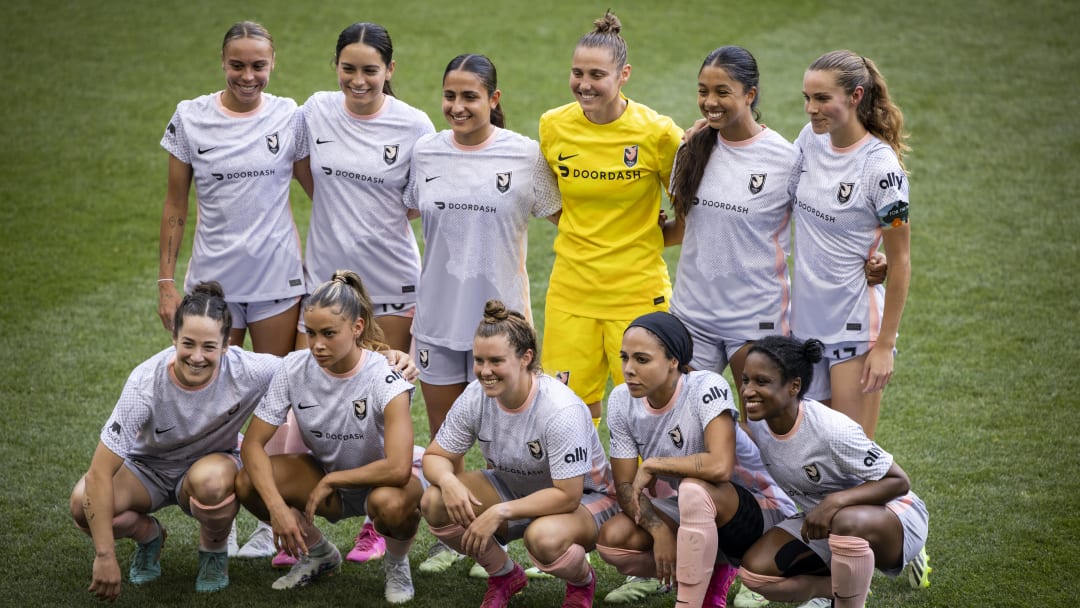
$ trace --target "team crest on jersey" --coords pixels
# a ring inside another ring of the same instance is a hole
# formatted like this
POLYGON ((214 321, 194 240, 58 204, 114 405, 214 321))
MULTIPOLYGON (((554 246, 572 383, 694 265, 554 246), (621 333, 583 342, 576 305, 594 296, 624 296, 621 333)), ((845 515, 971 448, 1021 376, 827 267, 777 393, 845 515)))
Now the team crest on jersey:
POLYGON ((385 145, 384 148, 383 161, 388 165, 393 165, 396 161, 398 157, 399 145, 395 144, 396 145, 385 145))
POLYGON ((541 460, 544 455, 543 448, 539 439, 527 442, 527 446, 530 454, 533 458, 537 460, 541 460))
POLYGON ((816 483, 820 482, 821 476, 816 464, 811 464, 809 465, 804 465, 803 469, 807 476, 810 481, 816 483))
POLYGON ((624 164, 629 168, 633 168, 637 163, 638 159, 639 145, 634 145, 632 146, 628 146, 624 148, 624 164))
POLYGON ((570 371, 560 371, 555 374, 555 378, 560 382, 564 384, 564 385, 568 385, 570 376, 570 371))
POLYGON ((850 199, 853 191, 854 183, 841 182, 837 192, 837 199, 839 203, 847 203, 850 199))
POLYGON ((500 193, 504 193, 509 190, 511 183, 511 176, 512 172, 496 173, 496 187, 500 193))
POLYGON ((367 405, 366 398, 353 401, 354 415, 360 420, 365 420, 367 413, 367 405))
POLYGON ((167 130, 170 135, 175 135, 176 131, 176 129, 175 125, 171 122, 167 125, 167 130))
POLYGON ((115 434, 119 434, 121 430, 121 426, 118 422, 114 421, 112 425, 109 427, 111 432, 115 434))
POLYGON ((684 442, 684 438, 680 428, 681 427, 677 426, 672 429, 668 431, 668 435, 677 449, 682 449, 684 442))
POLYGON ((279 137, 277 132, 266 136, 266 141, 269 151, 274 154, 278 153, 280 149, 279 144, 279 137))
POLYGON ((420 363, 422 368, 427 369, 429 362, 429 353, 428 349, 420 349, 418 353, 420 363))
POLYGON ((766 180, 767 174, 751 174, 748 187, 751 194, 757 194, 761 192, 764 186, 766 180))

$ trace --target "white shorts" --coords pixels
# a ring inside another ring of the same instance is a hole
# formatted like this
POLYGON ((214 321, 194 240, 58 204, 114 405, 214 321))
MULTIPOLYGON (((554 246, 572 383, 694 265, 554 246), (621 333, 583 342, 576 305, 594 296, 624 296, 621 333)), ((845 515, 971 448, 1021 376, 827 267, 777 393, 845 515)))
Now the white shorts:
MULTIPOLYGON (((864 342, 844 342, 825 345, 822 359, 814 365, 812 382, 805 392, 804 398, 820 401, 831 399, 831 388, 830 369, 835 365, 860 356, 870 351, 876 343, 863 341, 864 342)), ((806 340, 800 336, 799 340, 806 340)))
POLYGON ((431 344, 416 337, 415 344, 416 362, 419 368, 421 381, 431 385, 442 386, 471 382, 475 377, 473 355, 472 350, 462 351, 450 349, 442 346, 431 344))
MULTIPOLYGON (((373 316, 376 318, 384 316, 400 316, 412 319, 415 315, 416 303, 412 303, 394 304, 373 304, 373 316)), ((308 296, 302 296, 300 313, 297 324, 297 332, 302 335, 306 334, 306 328, 303 311, 308 296)))
POLYGON ((282 314, 298 304, 301 300, 300 295, 276 300, 253 302, 226 302, 232 316, 232 329, 246 329, 250 324, 282 314))
POLYGON ((729 364, 732 356, 741 348, 746 345, 748 341, 724 337, 717 340, 710 339, 686 326, 693 340, 693 356, 690 362, 690 367, 695 370, 702 371, 712 371, 718 374, 722 374, 729 364))
MULTIPOLYGON (((196 463, 179 463, 162 466, 152 467, 143 461, 126 458, 123 463, 135 476, 147 491, 150 496, 151 502, 150 512, 154 512, 176 503, 186 514, 191 515, 187 505, 178 504, 182 486, 190 467, 196 463)), ((222 453, 233 458, 239 472, 242 465, 237 452, 222 453)))
MULTIPOLYGON (((885 506, 897 516, 903 529, 904 544, 902 560, 896 568, 880 569, 886 576, 897 577, 902 571, 904 566, 916 557, 925 544, 928 533, 928 512, 924 503, 915 493, 910 493, 890 501, 885 506)), ((800 512, 777 525, 802 543, 801 531, 805 514, 800 512)), ((831 551, 827 538, 810 540, 807 544, 823 561, 827 565, 831 564, 831 551)))

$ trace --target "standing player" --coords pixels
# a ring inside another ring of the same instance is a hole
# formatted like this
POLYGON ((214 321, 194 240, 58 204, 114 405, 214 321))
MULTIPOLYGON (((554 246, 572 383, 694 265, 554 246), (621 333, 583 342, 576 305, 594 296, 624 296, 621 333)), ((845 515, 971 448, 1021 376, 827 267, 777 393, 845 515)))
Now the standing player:
POLYGON ((317 284, 329 279, 337 268, 358 268, 375 306, 375 316, 389 347, 406 352, 410 351, 412 321, 420 272, 420 255, 403 200, 408 179, 413 148, 418 137, 435 132, 431 120, 423 112, 394 97, 390 82, 395 68, 392 40, 384 27, 373 23, 356 23, 342 30, 336 45, 335 62, 339 90, 314 93, 300 109, 300 125, 310 156, 299 162, 296 173, 309 175, 313 184, 311 221, 307 235, 305 268, 317 284))
MULTIPOLYGON (((390 81, 395 68, 392 40, 384 27, 373 23, 354 23, 340 33, 334 54, 339 91, 314 93, 300 109, 300 127, 310 156, 298 162, 296 169, 301 182, 307 184, 313 203, 307 239, 305 266, 313 285, 329 279, 337 268, 359 268, 375 306, 375 318, 389 347, 408 353, 411 345, 411 328, 420 273, 420 255, 403 200, 414 145, 419 137, 435 131, 431 121, 423 112, 394 97, 390 81)), ((346 559, 361 563, 381 556, 385 551, 385 543, 369 521, 364 523, 346 559)), ((291 562, 278 556, 282 565, 291 562)))
POLYGON ((564 205, 554 246, 555 256, 545 307, 544 366, 566 382, 588 405, 595 425, 599 423, 603 395, 609 375, 619 385, 622 381, 618 355, 623 329, 637 316, 655 310, 667 310, 672 288, 662 256, 664 237, 657 223, 663 190, 667 185, 682 132, 671 119, 626 98, 621 91, 632 73, 618 18, 608 11, 578 43, 573 54, 569 83, 576 102, 546 112, 540 119, 539 134, 544 156, 556 176, 564 205))
POLYGON ((281 362, 276 356, 248 352, 228 345, 232 315, 217 282, 196 285, 170 316, 174 345, 145 361, 132 372, 115 407, 103 429, 89 469, 71 493, 70 509, 77 526, 93 538, 96 553, 90 590, 100 599, 112 601, 119 596, 121 575, 115 552, 115 538, 132 538, 138 543, 129 571, 129 581, 140 586, 161 576, 160 556, 167 530, 150 514, 173 503, 200 522, 199 567, 195 585, 197 592, 212 592, 228 587, 227 537, 238 508, 233 487, 239 464, 235 437, 267 389, 281 362))
POLYGON ((800 338, 817 338, 825 343, 825 356, 817 371, 818 382, 810 388, 810 396, 850 416, 873 439, 879 415, 882 392, 893 372, 893 353, 910 280, 909 183, 901 160, 906 149, 902 113, 890 99, 886 83, 873 62, 850 51, 833 51, 817 59, 804 74, 803 89, 806 113, 811 117, 796 141, 800 156, 796 207, 796 248, 792 311, 792 334, 800 338), (862 275, 863 260, 883 243, 891 268, 885 286, 868 286, 862 275))
POLYGON ((424 456, 424 472, 431 485, 424 494, 422 509, 432 533, 447 545, 474 558, 489 574, 483 608, 502 608, 528 584, 524 570, 512 560, 500 544, 522 537, 530 557, 540 570, 567 581, 564 607, 591 607, 597 577, 585 556, 594 546, 600 525, 617 511, 611 485, 611 472, 595 429, 588 424, 588 409, 569 388, 539 371, 536 334, 524 316, 496 300, 488 301, 474 339, 473 352, 475 378, 457 401, 424 456), (489 468, 460 473, 464 455, 477 440, 489 468))
MULTIPOLYGON (((560 210, 557 186, 534 141, 503 128, 504 122, 495 67, 486 56, 463 54, 449 62, 443 76, 442 110, 451 129, 421 138, 415 145, 406 205, 419 210, 422 219, 425 248, 416 316, 413 328, 431 437, 435 437, 447 411, 465 388, 472 371, 472 337, 487 299, 498 298, 530 317, 529 281, 526 273, 527 225, 530 216, 549 217, 560 210)), ((437 544, 421 571, 444 571, 456 558, 437 544)))
POLYGON ((722 376, 710 371, 688 371, 695 344, 685 326, 673 315, 656 311, 635 319, 624 334, 621 355, 626 383, 615 388, 609 397, 608 422, 611 433, 611 459, 618 499, 623 512, 608 520, 601 529, 598 552, 624 574, 656 578, 667 584, 678 582, 678 606, 726 606, 727 591, 735 576, 735 566, 744 553, 768 528, 795 512, 794 504, 782 493, 769 476, 752 441, 739 426, 730 387, 722 376), (648 486, 653 497, 641 493, 648 486))
MULTIPOLYGON (((179 103, 160 142, 169 154, 168 183, 160 228, 159 287, 159 315, 167 331, 173 327, 173 314, 180 299, 174 277, 188 216, 190 188, 194 183, 198 208, 198 220, 184 288, 189 292, 201 281, 213 280, 222 284, 228 296, 233 322, 229 343, 242 346, 249 328, 253 350, 283 356, 294 348, 300 298, 305 291, 299 239, 289 204, 289 189, 295 161, 305 156, 304 141, 297 136, 296 102, 265 93, 276 57, 270 32, 257 23, 246 21, 233 25, 224 36, 221 58, 226 84, 224 90, 179 103)), ((249 557, 273 554, 266 531, 257 530, 238 555, 249 557)), ((276 451, 284 450, 287 433, 283 432, 275 439, 276 451)))
POLYGON ((747 357, 742 380, 742 393, 750 421, 748 425, 773 478, 803 511, 772 528, 745 553, 740 573, 743 583, 770 599, 789 602, 827 596, 837 608, 863 607, 875 567, 893 577, 922 550, 928 528, 928 516, 924 502, 911 492, 909 478, 891 456, 865 435, 860 425, 844 415, 804 396, 815 375, 815 365, 822 359, 822 342, 773 336, 755 342, 747 357))
POLYGON ((373 307, 356 273, 340 270, 305 301, 305 325, 310 348, 289 354, 251 421, 241 450, 244 468, 237 480, 237 496, 259 519, 271 522, 277 544, 298 559, 289 572, 273 583, 275 590, 305 586, 320 576, 340 567, 341 555, 313 523, 315 514, 333 520, 367 514, 384 536, 387 548, 383 564, 386 577, 385 596, 389 603, 403 603, 414 597, 408 554, 420 520, 419 503, 423 490, 420 479, 413 473, 413 435, 410 405, 412 385, 373 349, 381 346, 381 332, 373 317, 373 307), (267 456, 264 446, 292 409, 309 454, 267 456))

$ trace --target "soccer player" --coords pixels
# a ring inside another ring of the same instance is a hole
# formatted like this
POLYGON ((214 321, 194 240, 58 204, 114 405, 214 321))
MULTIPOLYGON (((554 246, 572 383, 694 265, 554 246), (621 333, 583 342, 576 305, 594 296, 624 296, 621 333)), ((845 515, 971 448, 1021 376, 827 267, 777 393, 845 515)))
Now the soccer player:
POLYGON ((575 102, 547 111, 540 119, 539 136, 544 156, 557 178, 563 206, 554 245, 555 257, 545 307, 544 367, 563 380, 588 404, 595 424, 600 423, 602 399, 608 377, 622 383, 618 354, 623 330, 633 318, 655 310, 667 310, 672 291, 667 269, 661 255, 665 240, 657 221, 663 191, 667 186, 682 132, 671 119, 627 98, 620 92, 632 73, 618 17, 607 11, 578 42, 573 54, 569 83, 575 102))
POLYGON ((774 336, 756 341, 748 353, 741 382, 751 433, 760 450, 761 456, 776 482, 801 507, 801 512, 772 528, 745 553, 739 573, 744 584, 772 600, 789 602, 828 597, 837 608, 863 607, 875 567, 894 577, 921 552, 928 531, 928 514, 924 502, 910 491, 910 480, 891 455, 866 436, 861 426, 846 415, 804 396, 816 377, 815 365, 822 359, 823 343, 813 339, 803 342, 793 338, 774 336))
POLYGON ((408 554, 420 520, 419 506, 423 485, 413 468, 413 430, 410 409, 412 385, 390 366, 386 358, 374 350, 381 347, 381 330, 374 320, 372 304, 358 276, 350 271, 339 271, 305 300, 305 325, 310 348, 289 354, 251 420, 241 450, 244 467, 236 482, 236 494, 242 504, 262 520, 270 522, 277 544, 298 560, 287 573, 272 584, 275 589, 299 588, 340 567, 341 555, 313 523, 315 514, 332 521, 367 514, 385 539, 385 599, 391 603, 404 603, 414 597, 408 554), (268 456, 264 447, 291 408, 309 453, 268 456))
POLYGON ((136 367, 129 377, 117 403, 103 429, 89 469, 71 493, 70 510, 77 526, 93 538, 95 553, 90 591, 102 600, 115 600, 121 592, 121 574, 114 547, 116 538, 132 538, 138 544, 129 569, 129 581, 140 586, 161 576, 160 556, 167 530, 150 514, 174 503, 199 522, 199 567, 195 585, 197 592, 213 592, 229 586, 226 540, 239 506, 234 497, 234 482, 240 462, 236 453, 237 434, 267 389, 281 362, 277 356, 249 352, 228 344, 232 316, 219 283, 196 284, 170 316, 174 344, 136 367))
MULTIPOLYGON (((169 154, 167 191, 161 220, 159 267, 159 315, 166 329, 171 331, 174 311, 180 299, 174 276, 188 218, 190 189, 194 183, 198 208, 198 221, 184 286, 188 292, 201 281, 215 280, 225 287, 233 321, 229 343, 242 346, 249 329, 253 351, 283 356, 294 348, 300 298, 305 292, 300 242, 289 204, 289 190, 295 163, 308 154, 300 136, 295 101, 265 93, 276 58, 272 35, 258 23, 246 21, 233 25, 224 36, 221 57, 225 89, 179 103, 160 142, 169 154)), ((259 528, 237 556, 256 557, 274 554, 267 530, 259 528)), ((275 440, 274 452, 286 451, 288 432, 284 428, 275 440)))
POLYGON ((316 285, 330 278, 337 268, 358 269, 375 306, 375 322, 379 324, 389 347, 406 352, 410 351, 412 321, 420 272, 420 255, 403 200, 414 146, 419 137, 435 132, 429 116, 395 97, 390 83, 395 67, 392 41, 386 29, 375 23, 354 23, 340 32, 334 56, 339 90, 314 93, 300 108, 300 129, 311 155, 297 163, 297 173, 313 183, 311 220, 306 243, 305 266, 316 285))
POLYGON ((474 558, 490 574, 482 607, 501 608, 528 584, 524 570, 510 558, 501 544, 522 537, 530 557, 540 570, 567 581, 564 607, 591 607, 597 578, 585 555, 594 547, 600 525, 617 511, 611 483, 611 471, 583 401, 558 380, 539 372, 536 334, 522 313, 511 311, 499 300, 487 301, 472 347, 475 378, 455 403, 424 456, 424 474, 431 483, 420 506, 433 534, 447 545, 474 558), (459 473, 464 455, 477 440, 488 469, 459 473))
POLYGON ((685 326, 669 312, 651 312, 633 321, 624 334, 621 353, 625 383, 613 389, 608 402, 608 422, 611 433, 611 461, 621 513, 606 521, 601 530, 596 550, 623 574, 657 578, 667 586, 677 582, 677 606, 725 606, 728 590, 736 574, 735 566, 744 553, 766 530, 795 512, 795 506, 770 478, 752 441, 736 423, 738 416, 731 390, 724 378, 713 371, 688 371, 695 345, 685 326))
MULTIPOLYGON (((410 181, 405 198, 406 205, 420 211, 425 247, 416 314, 413 326, 422 389, 428 413, 430 436, 435 437, 446 414, 471 377, 473 334, 487 300, 497 298, 531 318, 528 277, 526 273, 527 229, 529 217, 550 217, 561 209, 558 189, 535 141, 503 128, 504 122, 495 67, 484 55, 464 54, 451 59, 443 75, 442 111, 450 129, 420 138, 414 148, 410 181)), ((436 543, 430 558, 419 567, 423 572, 438 572, 450 567, 457 558, 436 543)))
POLYGON ((803 83, 805 109, 810 118, 795 142, 800 154, 796 196, 795 267, 793 281, 792 334, 800 339, 817 338, 826 346, 809 396, 847 415, 860 424, 868 437, 873 438, 879 415, 882 392, 893 374, 895 344, 910 281, 909 183, 901 160, 908 147, 904 144, 903 115, 891 99, 884 79, 872 61, 849 51, 832 51, 815 60, 805 73, 803 83), (868 286, 861 273, 865 257, 883 244, 890 264, 889 276, 884 286, 868 286))

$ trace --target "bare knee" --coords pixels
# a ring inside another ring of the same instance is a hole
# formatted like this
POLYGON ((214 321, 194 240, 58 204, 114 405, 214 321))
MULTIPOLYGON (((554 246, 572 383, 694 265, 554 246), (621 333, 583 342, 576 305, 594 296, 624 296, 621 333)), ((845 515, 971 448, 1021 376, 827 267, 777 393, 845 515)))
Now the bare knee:
POLYGON ((415 499, 411 499, 406 491, 400 488, 379 487, 372 490, 368 497, 367 504, 367 509, 369 516, 383 527, 393 530, 409 527, 415 527, 418 523, 419 516, 418 505, 415 499))
POLYGON ((436 486, 431 486, 426 489, 420 502, 421 513, 430 526, 439 527, 443 527, 449 524, 450 522, 443 499, 440 488, 436 486))
POLYGON ((185 478, 185 489, 190 496, 205 504, 217 504, 224 500, 234 492, 235 480, 237 473, 235 462, 227 456, 221 455, 213 455, 202 458, 191 466, 185 478))
POLYGON ((529 553, 538 561, 545 563, 555 562, 572 544, 573 540, 567 536, 565 527, 556 525, 544 518, 539 518, 529 525, 524 534, 524 542, 529 553))
POLYGON ((606 546, 638 551, 648 550, 651 546, 647 533, 635 523, 625 513, 619 513, 606 521, 600 528, 597 543, 606 546))

